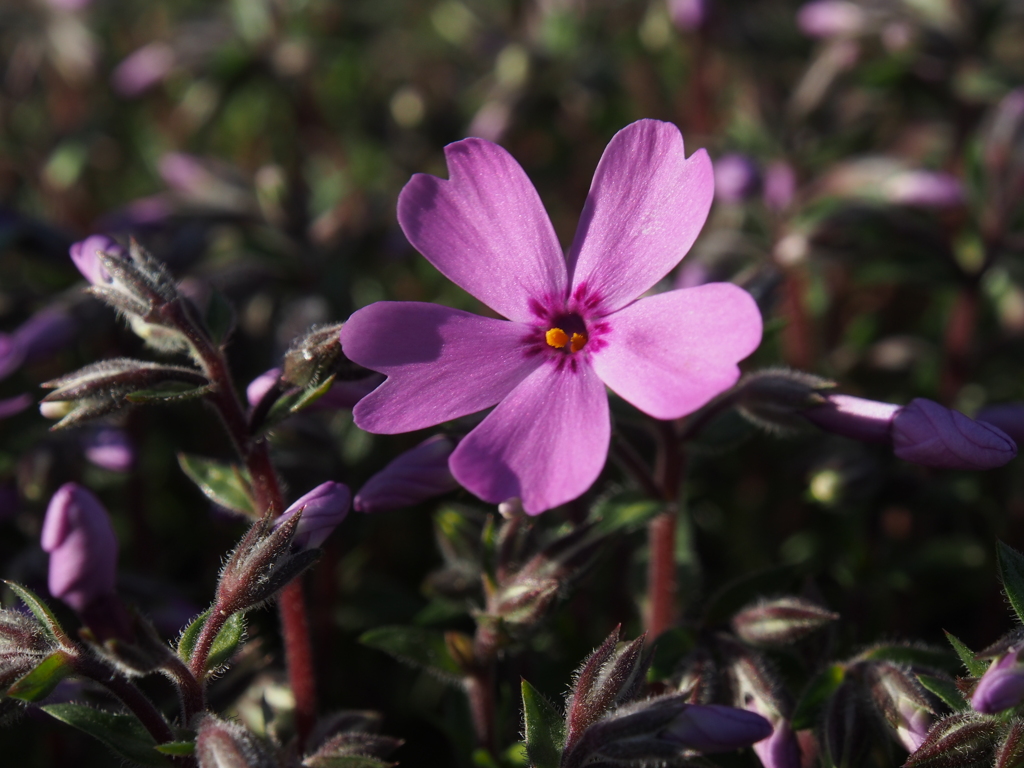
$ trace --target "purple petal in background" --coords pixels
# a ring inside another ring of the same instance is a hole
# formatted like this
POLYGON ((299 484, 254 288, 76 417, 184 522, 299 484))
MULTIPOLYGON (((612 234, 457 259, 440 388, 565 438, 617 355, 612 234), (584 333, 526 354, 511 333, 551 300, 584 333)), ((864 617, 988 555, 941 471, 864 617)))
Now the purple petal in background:
POLYGON ((5 378, 18 369, 24 361, 25 353, 23 347, 19 345, 13 336, 9 334, 0 333, 0 379, 5 378))
POLYGON ((640 120, 620 130, 607 146, 596 171, 569 255, 573 291, 585 284, 590 293, 601 298, 600 311, 606 313, 619 309, 643 294, 677 265, 696 239, 707 218, 715 190, 712 165, 703 148, 686 159, 682 135, 674 124, 652 120, 640 120))
POLYGON ((801 768, 801 752, 797 738, 790 725, 789 721, 781 718, 775 725, 771 736, 752 745, 754 751, 762 763, 763 768, 801 768))
POLYGON ((707 19, 709 0, 668 0, 667 4, 669 15, 676 28, 682 31, 692 31, 701 27, 707 19))
POLYGON ((176 58, 174 51, 168 44, 158 41, 149 44, 135 51, 123 60, 115 69, 111 77, 112 86, 119 95, 128 98, 138 97, 165 78, 175 66, 176 58))
POLYGON ((74 243, 70 248, 70 256, 75 265, 86 279, 93 285, 109 284, 113 282, 112 278, 96 257, 101 252, 124 254, 123 248, 109 237, 102 235, 92 235, 84 240, 74 243))
POLYGON ((697 288, 673 291, 645 298, 607 317, 606 346, 592 354, 593 365, 598 375, 612 390, 644 412, 659 419, 673 419, 692 412, 735 383, 739 376, 738 362, 753 352, 760 343, 762 328, 761 315, 753 298, 743 289, 728 283, 711 283, 697 288))
POLYGON ((31 317, 11 334, 15 343, 24 350, 25 363, 30 363, 47 357, 65 347, 75 338, 77 324, 73 316, 64 307, 52 306, 42 310, 31 317))
POLYGON ((445 147, 450 179, 446 180, 426 174, 415 174, 402 190, 398 202, 398 219, 408 239, 441 273, 500 314, 512 320, 527 321, 534 317, 530 302, 565 296, 567 281, 565 263, 558 240, 535 189, 518 163, 500 146, 472 137, 445 147))
POLYGON ((493 406, 541 364, 540 357, 527 357, 523 340, 529 328, 522 324, 487 318, 437 305, 411 302, 379 302, 353 313, 340 332, 344 354, 358 364, 387 375, 388 379, 354 407, 355 424, 368 431, 389 434, 428 427, 493 406))
POLYGON ((84 454, 88 461, 100 467, 116 472, 126 472, 130 470, 135 461, 135 450, 127 434, 124 430, 111 427, 106 427, 84 432, 82 436, 84 454))
POLYGON ((457 447, 450 460, 451 471, 461 485, 485 501, 496 504, 519 496, 526 512, 534 515, 578 497, 595 481, 605 463, 610 437, 610 417, 604 385, 590 366, 581 363, 576 372, 561 370, 551 362, 536 370, 505 398, 457 447))
POLYGON ((721 202, 734 204, 742 202, 755 193, 760 182, 758 169, 751 159, 741 154, 733 153, 722 156, 714 162, 714 180, 715 188, 714 195, 715 199, 721 202))
POLYGON ((368 480, 354 497, 354 508, 361 512, 376 512, 407 507, 456 489, 458 485, 449 468, 448 461, 457 444, 453 438, 443 435, 435 435, 412 449, 401 454, 368 480))
POLYGON ((942 208, 959 206, 965 202, 965 193, 962 183, 955 177, 946 173, 917 170, 901 171, 885 181, 882 187, 883 197, 893 203, 930 208, 942 208))
POLYGON ((795 196, 797 184, 796 174, 792 166, 783 161, 777 161, 770 164, 765 171, 762 196, 765 206, 774 211, 783 211, 791 205, 795 196))
POLYGON ((1017 447, 1013 440, 998 428, 983 422, 974 421, 961 413, 948 409, 933 401, 917 398, 901 410, 893 421, 892 434, 895 455, 907 461, 937 468, 982 470, 1003 466, 1017 455, 1017 447))
POLYGON ((7 418, 23 411, 30 407, 34 401, 30 394, 26 393, 24 394, 5 399, 0 399, 0 419, 7 418))
POLYGON ((247 385, 246 390, 247 401, 251 407, 258 404, 263 398, 278 381, 282 372, 281 368, 272 368, 254 379, 247 385))
POLYGON ((797 25, 802 32, 809 37, 822 38, 840 36, 853 36, 858 34, 865 28, 866 20, 864 10, 854 3, 846 0, 817 0, 801 7, 797 14, 797 25))

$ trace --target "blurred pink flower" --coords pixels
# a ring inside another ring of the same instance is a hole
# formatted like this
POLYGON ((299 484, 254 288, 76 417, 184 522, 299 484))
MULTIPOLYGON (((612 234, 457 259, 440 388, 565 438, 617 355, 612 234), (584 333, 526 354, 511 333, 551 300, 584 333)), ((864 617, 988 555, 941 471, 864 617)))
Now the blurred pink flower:
POLYGON ((458 483, 491 504, 519 496, 527 513, 536 514, 580 496, 596 479, 606 459, 611 434, 606 386, 655 419, 673 419, 694 411, 738 379, 738 363, 760 344, 762 317, 750 295, 733 284, 715 283, 638 299, 676 266, 703 228, 714 193, 713 167, 703 149, 686 159, 681 135, 673 124, 644 119, 625 128, 612 139, 599 163, 569 256, 565 257, 537 194, 522 169, 504 149, 481 139, 468 139, 446 146, 449 180, 417 173, 399 196, 398 219, 408 239, 438 270, 509 321, 483 317, 437 305, 408 302, 379 302, 356 312, 340 331, 344 352, 352 360, 389 378, 354 408, 355 423, 370 432, 395 433, 420 429, 496 406, 457 446, 448 463, 458 483))
POLYGON ((164 79, 175 66, 176 58, 174 51, 167 43, 158 41, 150 43, 135 51, 127 57, 116 67, 111 76, 111 82, 115 91, 122 96, 129 98, 137 97, 164 79))
POLYGON ((797 13, 797 25, 804 34, 810 37, 820 38, 840 36, 853 36, 858 34, 865 28, 866 16, 864 10, 856 4, 847 0, 816 0, 802 6, 797 13))

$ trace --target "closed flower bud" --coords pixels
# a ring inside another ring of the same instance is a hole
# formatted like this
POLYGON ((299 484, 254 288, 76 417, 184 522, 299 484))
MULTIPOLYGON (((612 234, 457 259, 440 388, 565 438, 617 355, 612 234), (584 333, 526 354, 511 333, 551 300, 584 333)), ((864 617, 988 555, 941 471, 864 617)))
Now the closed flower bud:
POLYGON ((359 512, 376 512, 407 507, 449 492, 459 487, 448 467, 448 459, 457 445, 457 440, 444 435, 435 435, 412 449, 401 454, 368 480, 355 496, 354 507, 359 512))
POLYGON ((662 734, 663 738, 701 753, 725 752, 749 746, 771 736, 773 731, 771 724, 763 717, 753 712, 721 705, 690 705, 678 716, 671 723, 662 734))
POLYGON ((1018 705, 1024 702, 1024 664, 1017 658, 1024 647, 1016 647, 992 663, 980 680, 971 699, 972 706, 976 711, 988 714, 994 714, 1018 705))
POLYGON ((783 597, 770 600, 761 601, 742 610, 733 617, 732 627, 740 638, 754 645, 785 645, 799 640, 840 617, 838 615, 807 600, 796 597, 783 597))
POLYGON ((322 381, 339 369, 348 360, 343 356, 339 334, 343 324, 340 323, 321 327, 314 327, 294 342, 284 357, 282 379, 289 384, 299 387, 306 387, 322 381))
POLYGON ((978 411, 975 417, 975 421, 987 423, 998 428, 1018 444, 1024 441, 1024 403, 1018 402, 1012 402, 987 406, 978 411))
POLYGON ((975 421, 960 413, 946 408, 932 401, 918 398, 900 410, 893 422, 892 432, 894 451, 898 457, 911 462, 937 468, 982 470, 1003 466, 1017 455, 1017 447, 1013 440, 998 428, 987 423, 975 421))
POLYGON ((901 406, 846 395, 834 394, 826 398, 826 403, 803 411, 802 415, 821 429, 854 439, 869 442, 886 442, 890 441, 892 423, 901 406))
POLYGON ((877 662, 868 667, 866 678, 875 705, 888 723, 898 741, 910 752, 916 751, 926 739, 933 720, 934 709, 926 694, 911 671, 889 662, 877 662))
POLYGON ((992 750, 992 740, 998 728, 998 723, 993 719, 981 716, 973 712, 965 712, 945 718, 934 725, 925 740, 917 750, 909 756, 904 764, 905 768, 913 768, 917 766, 938 766, 942 768, 969 765, 991 764, 992 750))
POLYGON ((196 753, 200 768, 276 768, 279 764, 274 758, 269 747, 254 734, 238 723, 222 720, 212 715, 208 714, 203 716, 198 728, 196 743, 196 753))
POLYGON ((70 248, 70 256, 75 265, 86 279, 93 285, 111 284, 114 280, 101 263, 98 256, 101 252, 125 257, 126 253, 122 247, 110 238, 103 235, 94 235, 75 243, 70 248))
POLYGON ((832 381, 810 374, 783 368, 774 368, 756 372, 744 377, 736 388, 735 395, 739 413, 752 422, 770 431, 785 431, 794 429, 802 423, 800 417, 808 408, 826 401, 823 392, 835 386, 832 381))
POLYGON ((341 483, 329 481, 318 486, 293 503, 278 519, 275 524, 275 530, 287 524, 298 512, 302 513, 292 541, 292 549, 311 549, 320 547, 329 535, 346 516, 350 508, 351 495, 348 487, 341 483))
POLYGON ((115 592, 118 549, 117 541, 107 512, 93 494, 83 487, 74 483, 66 483, 54 494, 47 509, 42 531, 41 541, 43 549, 50 554, 49 573, 49 592, 80 613, 95 601, 115 592))
POLYGON ((741 154, 733 153, 722 156, 714 164, 715 199, 725 203, 738 203, 742 202, 755 192, 760 182, 758 170, 752 160, 741 154))

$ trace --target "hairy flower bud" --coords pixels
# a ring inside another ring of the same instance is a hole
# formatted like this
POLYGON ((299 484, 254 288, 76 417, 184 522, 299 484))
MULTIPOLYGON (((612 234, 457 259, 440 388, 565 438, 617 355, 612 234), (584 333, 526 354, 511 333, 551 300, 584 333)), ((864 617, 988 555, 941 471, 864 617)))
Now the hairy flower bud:
POLYGON ((85 488, 75 483, 66 483, 54 494, 47 509, 42 531, 41 542, 43 549, 50 554, 49 575, 49 592, 79 612, 86 610, 92 602, 114 593, 115 588, 118 550, 117 541, 107 513, 97 498, 85 488))
POLYGON ((355 510, 362 512, 376 512, 404 508, 452 491, 459 487, 448 467, 448 459, 458 443, 456 439, 443 435, 435 435, 412 449, 401 454, 368 480, 356 495, 354 501, 355 510))
POLYGON ((350 507, 351 494, 347 486, 341 483, 329 481, 318 486, 294 502, 275 522, 275 530, 287 525, 292 517, 301 512, 301 518, 292 539, 292 548, 297 549, 311 549, 320 547, 330 534, 347 515, 350 507))
POLYGON ((800 416, 814 406, 825 402, 824 392, 834 386, 834 382, 814 375, 783 368, 772 368, 749 374, 742 379, 734 391, 739 413, 753 423, 770 431, 785 431, 794 429, 801 424, 800 416))
POLYGON ((289 384, 298 387, 306 387, 324 380, 348 362, 343 354, 339 334, 343 324, 339 323, 331 325, 311 328, 306 334, 295 341, 285 355, 283 363, 282 379, 289 384))
POLYGON ((200 768, 276 768, 278 762, 274 759, 271 749, 254 734, 238 723, 222 720, 210 714, 205 714, 199 724, 196 741, 196 752, 200 768))
POLYGON ((741 639, 753 645, 785 645, 799 640, 829 623, 838 619, 838 615, 802 598, 796 597, 782 597, 769 600, 763 600, 743 609, 735 615, 732 621, 733 629, 741 639))
POLYGON ((663 732, 662 737, 701 753, 709 753, 729 751, 748 746, 770 737, 773 731, 771 724, 763 717, 753 712, 721 705, 689 705, 663 732))
POLYGON ((1017 447, 1011 438, 995 426, 973 420, 956 411, 950 410, 932 401, 918 398, 900 410, 893 422, 892 433, 895 456, 911 462, 938 468, 984 470, 1004 465, 1016 456, 1017 447))
POLYGON ((953 715, 937 722, 931 729, 926 739, 917 750, 910 755, 904 764, 905 768, 913 768, 917 766, 937 766, 941 768, 968 765, 979 765, 991 760, 992 740, 996 733, 998 725, 996 721, 973 712, 966 712, 953 715))
POLYGON ((911 671, 888 662, 878 662, 868 665, 866 677, 874 703, 893 731, 895 737, 909 752, 913 752, 920 747, 927 737, 935 711, 924 690, 911 671))
POLYGON ((980 679, 971 699, 972 706, 976 711, 988 714, 994 714, 1018 705, 1024 700, 1024 664, 1019 658, 1024 646, 1016 646, 994 661, 980 679))

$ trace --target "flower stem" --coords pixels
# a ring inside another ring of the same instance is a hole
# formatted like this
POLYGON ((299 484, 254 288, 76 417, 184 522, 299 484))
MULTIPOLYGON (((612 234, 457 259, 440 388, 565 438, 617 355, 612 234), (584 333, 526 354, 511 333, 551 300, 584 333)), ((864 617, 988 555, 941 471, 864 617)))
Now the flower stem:
POLYGON ((660 496, 666 503, 666 511, 654 518, 648 525, 649 557, 647 580, 647 609, 645 619, 645 629, 653 639, 673 625, 677 617, 677 579, 675 557, 675 546, 678 508, 677 504, 682 462, 677 434, 671 422, 657 422, 658 451, 655 479, 660 491, 660 496))
POLYGON ((464 680, 465 689, 470 708, 474 729, 478 744, 489 752, 492 756, 497 756, 497 731, 495 693, 496 683, 496 660, 500 640, 493 625, 487 622, 481 622, 477 625, 473 645, 473 664, 464 680))
POLYGON ((206 709, 205 692, 200 680, 182 660, 176 654, 169 654, 163 666, 163 671, 176 683, 181 697, 182 719, 182 724, 188 727, 194 717, 206 709))
MULTIPOLYGON (((257 508, 265 514, 276 516, 284 511, 283 497, 265 440, 253 438, 249 430, 247 417, 238 396, 223 352, 189 317, 179 304, 173 303, 164 308, 165 313, 188 338, 205 374, 213 386, 209 399, 219 414, 250 475, 257 508)), ((287 585, 278 598, 279 603, 289 681, 296 703, 296 728, 300 742, 304 741, 311 731, 317 709, 315 681, 309 625, 301 582, 287 585)), ((204 665, 214 638, 227 617, 220 618, 219 627, 212 614, 197 643, 192 666, 194 674, 198 658, 204 665), (205 654, 200 656, 201 649, 205 649, 205 654)))

